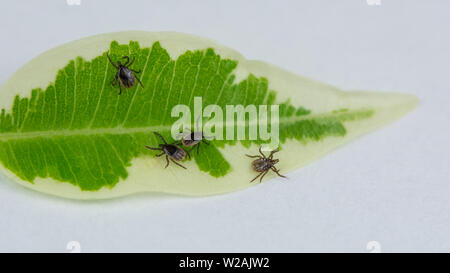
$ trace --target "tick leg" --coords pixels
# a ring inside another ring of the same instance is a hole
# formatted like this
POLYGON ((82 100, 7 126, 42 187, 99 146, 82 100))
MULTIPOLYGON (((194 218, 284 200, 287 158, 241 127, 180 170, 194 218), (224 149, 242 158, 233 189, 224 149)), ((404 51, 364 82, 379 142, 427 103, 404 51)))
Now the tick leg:
POLYGON ((205 139, 201 139, 203 140, 201 141, 207 145, 209 145, 209 144, 205 139))
POLYGON ((247 154, 246 155, 247 157, 254 158, 261 158, 261 156, 257 155, 252 156, 247 154))
POLYGON ((249 182, 251 183, 263 174, 264 173, 261 173, 258 175, 252 180, 249 182))
POLYGON ((142 88, 144 88, 144 87, 140 79, 135 75, 134 76, 138 81, 142 88))
POLYGON ((176 162, 176 161, 171 158, 171 161, 177 165, 185 169, 187 169, 187 168, 180 164, 176 162))
POLYGON ((120 83, 119 84, 119 95, 123 94, 122 93, 122 87, 120 83))
POLYGON ((273 154, 279 152, 279 150, 277 149, 275 150, 273 150, 270 154, 269 158, 272 159, 273 158, 273 154))
POLYGON ((180 145, 183 143, 179 140, 178 141, 174 141, 174 142, 170 144, 174 145, 180 145))
POLYGON ((124 64, 124 66, 128 67, 129 61, 130 61, 128 56, 123 56, 122 59, 126 59, 127 60, 124 64))
POLYGON ((106 52, 108 58, 110 62, 113 66, 114 67, 117 69, 119 68, 114 64, 109 55, 109 53, 107 50, 107 54, 106 52))
POLYGON ((188 156, 190 160, 191 158, 189 151, 183 149, 186 153, 188 156))
POLYGON ((261 183, 263 178, 267 173, 269 171, 265 171, 261 177, 260 179, 260 183, 261 183))
POLYGON ((124 65, 127 67, 131 66, 134 62, 135 60, 135 56, 133 56, 133 58, 131 62, 129 64, 129 59, 128 57, 128 62, 124 65))
POLYGON ((115 86, 117 85, 118 75, 118 74, 117 72, 114 78, 111 82, 112 85, 115 86))
POLYGON ((161 154, 156 155, 156 157, 159 157, 165 154, 164 150, 161 154))
POLYGON ((161 151, 163 149, 159 148, 156 148, 148 146, 144 146, 148 149, 153 150, 157 150, 161 151))
POLYGON ((277 169, 274 167, 270 168, 279 176, 284 178, 288 178, 285 176, 280 174, 278 169, 277 169))
POLYGON ((199 142, 197 145, 197 156, 199 154, 199 150, 200 144, 199 142))
POLYGON ((166 155, 166 161, 167 163, 165 167, 166 169, 169 165, 168 155, 166 155))
POLYGON ((260 154, 264 157, 262 158, 266 158, 266 156, 262 153, 261 148, 263 146, 260 146, 259 149, 260 154))
POLYGON ((160 137, 163 142, 167 145, 167 143, 163 137, 158 133, 157 132, 153 132, 156 136, 160 137))

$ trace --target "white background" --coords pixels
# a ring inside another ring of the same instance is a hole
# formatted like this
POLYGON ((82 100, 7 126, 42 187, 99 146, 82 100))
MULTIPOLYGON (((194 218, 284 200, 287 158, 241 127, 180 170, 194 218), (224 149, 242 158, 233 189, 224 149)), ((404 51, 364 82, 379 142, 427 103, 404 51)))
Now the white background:
POLYGON ((99 202, 83 202, 60 199, 28 190, 0 176, 0 251, 67 252, 66 244, 73 239, 81 244, 81 251, 210 252, 265 252, 342 251, 365 252, 369 241, 378 241, 382 252, 413 251, 450 251, 450 173, 449 169, 450 105, 450 1, 381 0, 381 6, 369 6, 365 0, 257 1, 234 0, 218 1, 131 1, 81 0, 81 6, 69 6, 65 0, 30 1, 1 1, 0 32, 0 84, 4 83, 17 69, 37 55, 51 48, 73 40, 96 34, 126 30, 166 31, 171 30, 208 37, 237 50, 250 59, 260 59, 303 75, 347 89, 363 89, 406 92, 417 95, 421 100, 419 107, 406 117, 352 143, 303 168, 289 174, 289 182, 276 179, 240 192, 220 196, 196 198, 146 194, 99 202))

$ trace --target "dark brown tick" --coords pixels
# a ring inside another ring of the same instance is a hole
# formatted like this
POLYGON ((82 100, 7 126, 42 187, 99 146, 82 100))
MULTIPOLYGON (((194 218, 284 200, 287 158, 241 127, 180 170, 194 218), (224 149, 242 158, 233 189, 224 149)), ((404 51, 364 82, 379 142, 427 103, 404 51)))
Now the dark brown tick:
POLYGON ((159 147, 157 148, 146 146, 145 146, 147 149, 154 150, 162 151, 163 152, 155 156, 159 157, 163 155, 166 155, 166 159, 167 163, 165 167, 166 168, 168 167, 169 163, 169 157, 172 162, 181 167, 185 169, 187 168, 180 164, 176 161, 181 161, 185 159, 187 155, 190 159, 190 154, 182 148, 181 148, 175 144, 168 144, 165 140, 159 133, 155 132, 153 133, 158 136, 163 142, 163 144, 159 144, 159 147))
POLYGON ((130 63, 130 58, 127 56, 122 57, 122 59, 126 59, 126 62, 123 64, 119 61, 115 64, 111 59, 108 52, 107 51, 107 56, 110 62, 117 70, 117 72, 114 78, 110 83, 114 86, 119 86, 119 96, 122 92, 122 87, 128 89, 134 86, 137 80, 141 86, 142 87, 144 86, 143 85, 139 78, 135 75, 136 72, 136 74, 140 73, 140 69, 139 71, 132 70, 134 69, 129 68, 134 62, 135 61, 135 57, 134 56, 130 63))
POLYGON ((261 182, 263 178, 267 173, 270 170, 274 171, 277 175, 281 177, 286 178, 286 177, 280 174, 279 171, 274 165, 279 162, 279 159, 273 159, 273 154, 279 151, 278 149, 276 150, 271 151, 270 155, 267 157, 263 154, 260 146, 259 151, 262 156, 258 155, 250 156, 252 155, 245 155, 251 158, 258 158, 252 162, 252 167, 255 171, 261 173, 252 180, 251 179, 250 183, 257 179, 259 176, 260 178, 260 182, 261 182))
MULTIPOLYGON (((199 154, 200 142, 202 142, 207 145, 209 145, 209 144, 206 140, 206 139, 210 140, 210 137, 204 135, 203 131, 198 131, 198 121, 199 117, 196 122, 196 131, 192 131, 188 134, 180 135, 178 136, 181 136, 181 144, 182 144, 186 147, 192 147, 189 151, 193 150, 196 145, 197 148, 197 154, 199 154)), ((186 128, 186 129, 190 131, 190 130, 186 128)))

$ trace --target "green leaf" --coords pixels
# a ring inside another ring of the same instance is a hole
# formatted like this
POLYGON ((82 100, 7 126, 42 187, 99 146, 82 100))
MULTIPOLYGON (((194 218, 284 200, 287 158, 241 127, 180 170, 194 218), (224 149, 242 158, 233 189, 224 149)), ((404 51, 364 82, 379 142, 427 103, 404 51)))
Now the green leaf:
MULTIPOLYGON (((187 171, 172 164, 165 170, 165 157, 155 157, 156 152, 145 149, 143 145, 156 146, 161 142, 152 132, 157 131, 170 141, 170 128, 178 118, 171 117, 171 109, 177 104, 185 104, 194 112, 194 97, 201 97, 203 106, 217 104, 225 111, 227 105, 279 105, 279 128, 281 151, 275 155, 280 161, 277 166, 283 174, 307 163, 354 138, 400 117, 415 107, 417 99, 411 95, 365 92, 343 92, 334 87, 301 77, 263 62, 246 60, 237 52, 205 39, 178 33, 121 32, 96 36, 69 43, 44 53, 22 67, 0 90, 0 160, 3 171, 16 182, 36 190, 69 198, 109 198, 137 192, 148 191, 193 195, 203 195, 223 193, 249 187, 251 179, 258 174, 251 169, 251 159, 244 154, 256 154, 263 140, 214 140, 208 145, 202 145, 199 154, 191 152, 193 159, 182 162, 187 171), (137 58, 131 68, 142 71, 138 74, 144 87, 138 84, 118 95, 118 88, 110 84, 117 70, 110 64, 106 55, 107 50, 113 60, 120 60, 123 55, 137 58)), ((272 173, 268 173, 266 179, 276 176, 272 173)))

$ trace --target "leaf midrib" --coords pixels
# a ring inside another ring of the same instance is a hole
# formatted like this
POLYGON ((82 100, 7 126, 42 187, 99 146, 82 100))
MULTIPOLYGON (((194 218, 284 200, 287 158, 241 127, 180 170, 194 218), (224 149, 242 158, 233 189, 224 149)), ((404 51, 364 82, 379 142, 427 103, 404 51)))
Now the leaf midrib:
MULTIPOLYGON (((4 141, 42 137, 45 138, 62 137, 66 136, 68 137, 77 136, 100 135, 120 135, 125 134, 146 133, 171 131, 171 125, 151 125, 153 126, 135 127, 128 127, 118 126, 111 128, 96 128, 74 129, 53 130, 26 132, 12 132, 0 134, 0 141, 4 141)), ((283 117, 279 119, 279 124, 288 124, 298 122, 304 120, 311 120, 318 119, 318 120, 331 117, 338 118, 343 115, 363 113, 371 110, 365 108, 337 113, 335 112, 331 112, 294 116, 283 117)), ((224 122, 222 128, 231 123, 224 122)), ((246 124, 256 124, 258 120, 246 124)), ((234 124, 238 126, 243 123, 239 122, 234 124)))

